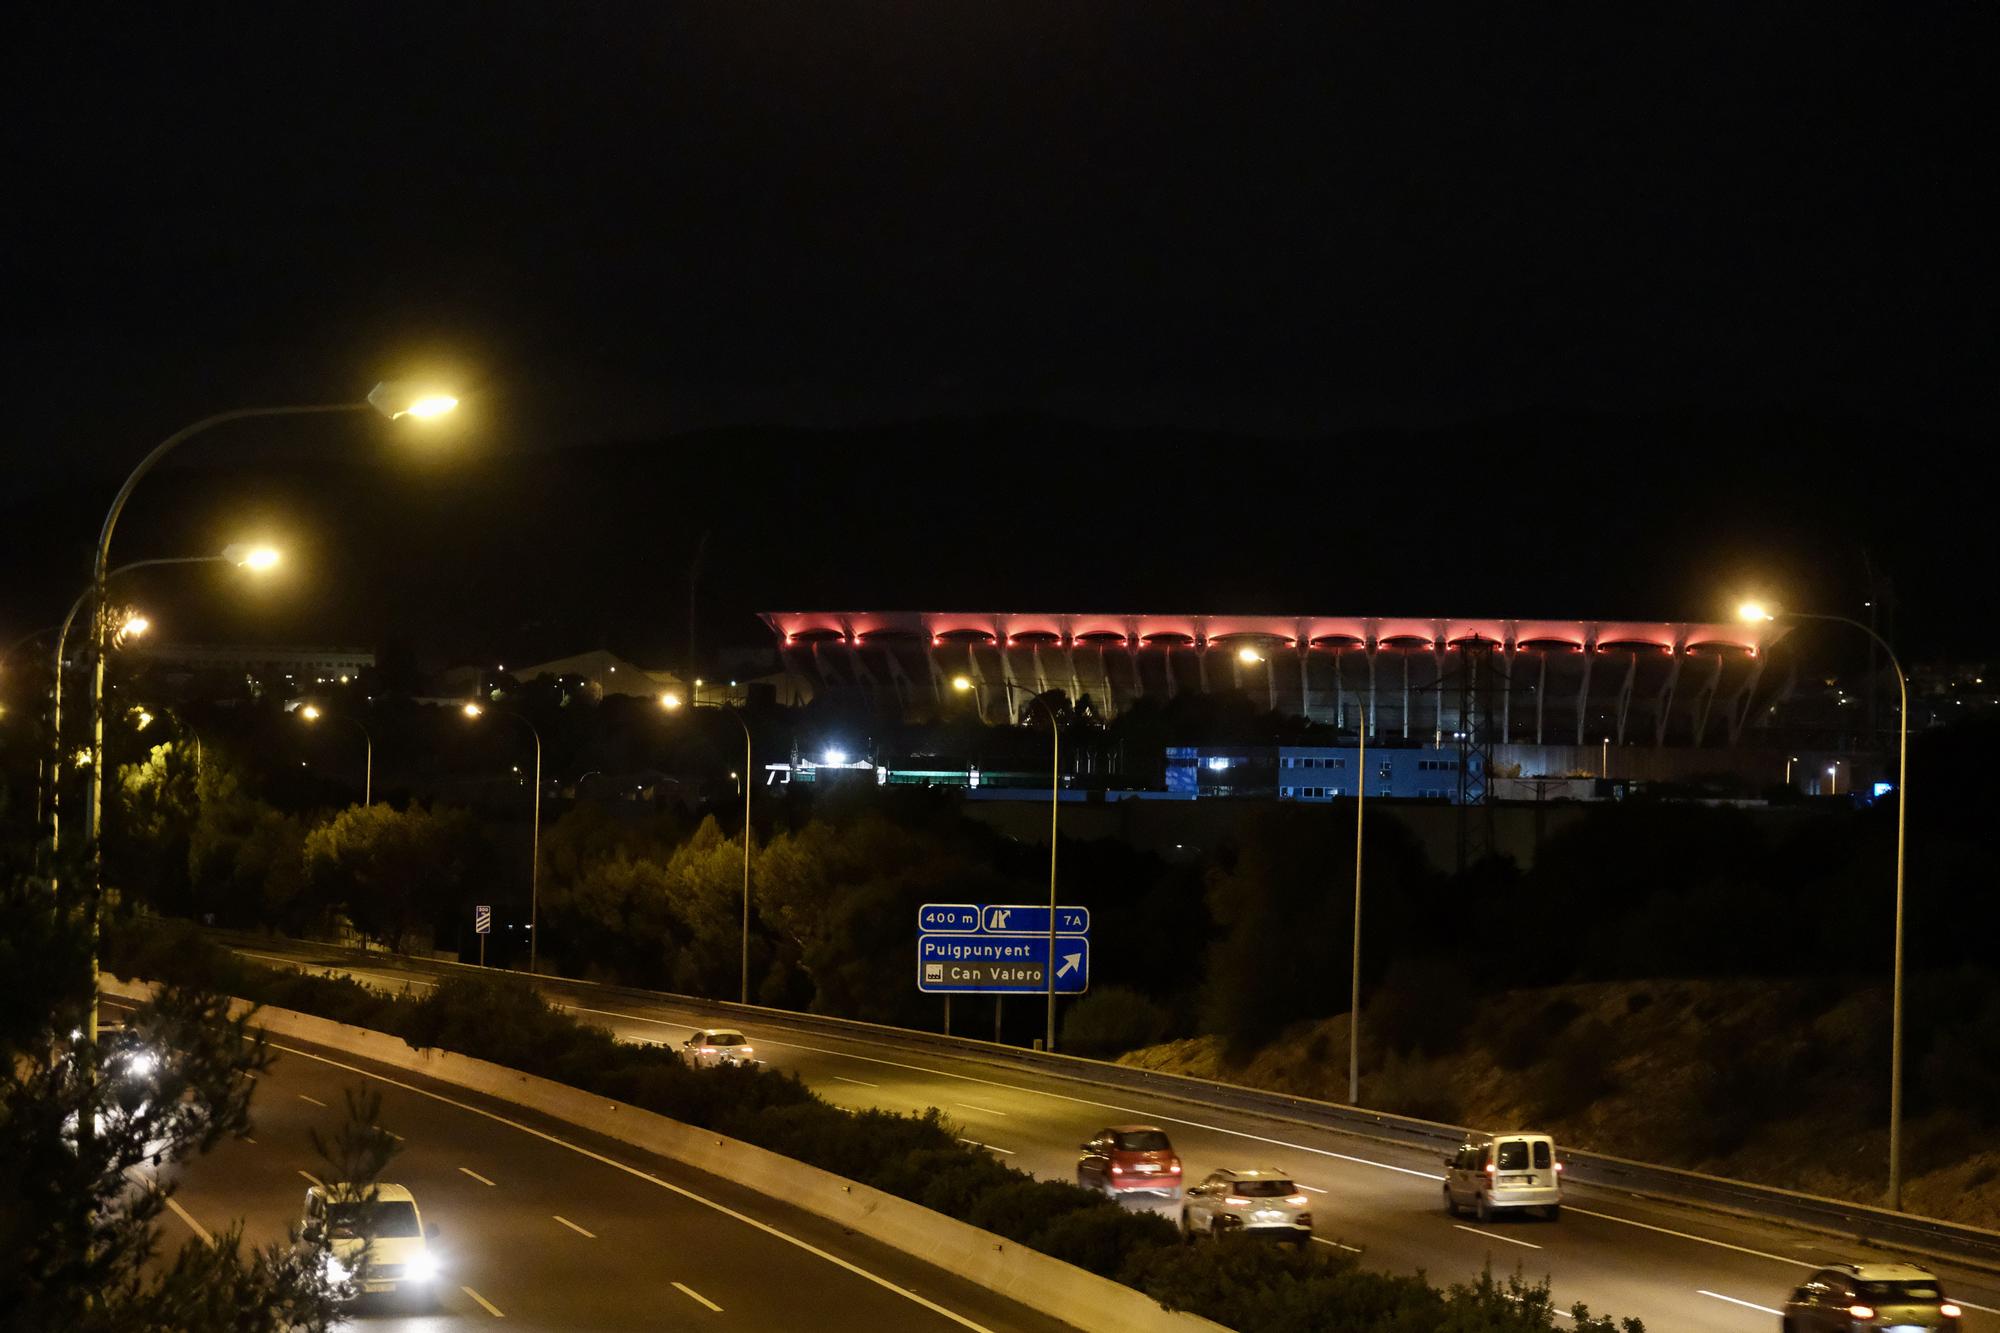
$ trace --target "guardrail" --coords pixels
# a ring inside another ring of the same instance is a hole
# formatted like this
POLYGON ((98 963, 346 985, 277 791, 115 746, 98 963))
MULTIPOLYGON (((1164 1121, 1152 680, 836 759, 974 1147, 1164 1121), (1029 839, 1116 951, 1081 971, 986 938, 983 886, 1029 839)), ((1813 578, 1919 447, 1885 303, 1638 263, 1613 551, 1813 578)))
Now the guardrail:
MULTIPOLYGON (((538 980, 548 991, 593 997, 622 996, 648 1003, 670 1002, 740 1019, 747 1025, 892 1044, 902 1051, 927 1050, 996 1066, 1022 1068, 1099 1088, 1116 1087, 1213 1109, 1224 1109, 1439 1152, 1458 1146, 1478 1130, 1281 1093, 1080 1057, 858 1021, 587 981, 545 977, 538 980)), ((2000 1268, 2000 1231, 1570 1148, 1564 1154, 1569 1180, 1767 1221, 1787 1223, 1881 1247, 2000 1268)), ((396 966, 441 975, 491 970, 470 965, 287 939, 284 944, 325 952, 336 962, 392 961, 396 966)), ((271 937, 212 931, 216 938, 249 946, 272 943, 271 937)))

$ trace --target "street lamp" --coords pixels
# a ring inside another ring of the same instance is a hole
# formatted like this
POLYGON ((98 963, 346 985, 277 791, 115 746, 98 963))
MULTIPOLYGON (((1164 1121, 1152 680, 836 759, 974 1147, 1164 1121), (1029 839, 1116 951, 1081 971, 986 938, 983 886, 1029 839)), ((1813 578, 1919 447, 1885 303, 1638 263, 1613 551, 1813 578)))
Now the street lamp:
MULTIPOLYGON (((743 775, 740 782, 744 803, 743 820, 741 968, 739 994, 740 1003, 748 1004, 748 962, 750 927, 751 810, 752 737, 746 721, 739 712, 731 711, 726 714, 738 723, 743 732, 745 745, 743 775)), ((660 697, 661 707, 670 712, 681 708, 681 700, 676 694, 666 693, 660 697)))
MULTIPOLYGON (((59 809, 60 778, 64 754, 61 739, 63 678, 67 636, 78 614, 100 589, 95 583, 86 586, 78 595, 58 628, 53 665, 51 723, 55 752, 50 775, 51 851, 59 849, 60 822, 59 809)), ((235 542, 216 555, 143 559, 120 566, 105 576, 104 583, 141 568, 171 565, 227 563, 256 572, 266 572, 278 563, 281 555, 274 547, 235 542)), ((113 637, 114 644, 146 633, 151 627, 147 617, 129 612, 113 637)), ((101 618, 94 609, 93 620, 101 618)))
MULTIPOLYGON (((364 808, 372 808, 372 735, 363 723, 357 719, 343 715, 338 719, 354 726, 363 734, 365 745, 364 776, 364 808)), ((323 710, 310 702, 296 710, 303 721, 314 723, 325 715, 323 710)))
MULTIPOLYGON (((1835 614, 1772 610, 1757 602, 1745 602, 1739 609, 1740 618, 1748 622, 1766 622, 1781 619, 1826 621, 1846 625, 1867 635, 1890 660, 1899 687, 1899 724, 1893 954, 1891 1084, 1889 1142, 1889 1207, 1900 1211, 1902 1202, 1901 1137, 1903 1064, 1905 920, 1905 867, 1907 788, 1908 709, 1907 676, 1891 646, 1871 626, 1852 618, 1835 614)), ((1837 766, 1829 768, 1829 776, 1837 776, 1837 766)))
MULTIPOLYGON (((527 728, 533 737, 535 746, 534 783, 531 822, 531 917, 529 925, 530 943, 530 973, 538 975, 538 938, 539 820, 542 762, 542 740, 532 722, 522 714, 503 710, 502 715, 513 718, 527 728)), ((461 709, 468 719, 477 719, 487 711, 479 705, 468 701, 461 709)))
POLYGON ((1355 856, 1352 937, 1348 1092, 1350 1105, 1358 1105, 1359 1034, 1361 986, 1361 938, 1363 891, 1363 820, 1366 790, 1366 739, 1369 719, 1365 707, 1357 707, 1357 734, 1358 744, 1356 786, 1355 856))
MULTIPOLYGON (((1049 862, 1049 914, 1048 953, 1045 968, 1047 987, 1047 1003, 1045 1049, 1052 1053, 1056 1047, 1056 1027, 1057 891, 1058 818, 1060 793, 1060 763, 1059 720, 1053 708, 1042 694, 1030 694, 1031 701, 1042 707, 1049 720, 1051 729, 1051 788, 1049 862)), ((955 691, 965 693, 976 689, 975 683, 964 674, 953 677, 952 686, 955 691)), ((1012 693, 1017 688, 1026 689, 1004 678, 1000 683, 1006 690, 1009 712, 1013 712, 1012 693)))
POLYGON ((117 522, 136 485, 167 455, 183 442, 217 426, 243 420, 376 411, 391 419, 407 415, 428 419, 452 410, 457 400, 430 387, 403 382, 382 382, 360 402, 239 408, 202 418, 165 438, 140 461, 121 485, 107 513, 96 544, 92 570, 94 600, 90 702, 92 775, 90 780, 87 824, 92 858, 91 892, 86 912, 91 949, 92 1002, 86 1035, 93 1045, 99 1036, 96 991, 98 973, 97 946, 103 865, 101 838, 103 797, 103 701, 106 655, 111 637, 105 614, 105 590, 109 575, 110 544, 117 522))

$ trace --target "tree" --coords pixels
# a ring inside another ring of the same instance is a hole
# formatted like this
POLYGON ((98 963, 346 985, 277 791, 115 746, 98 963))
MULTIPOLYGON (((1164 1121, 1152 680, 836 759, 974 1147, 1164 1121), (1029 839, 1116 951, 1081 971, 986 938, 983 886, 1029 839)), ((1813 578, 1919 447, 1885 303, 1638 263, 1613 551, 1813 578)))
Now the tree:
MULTIPOLYGON (((148 1264, 161 1243, 157 1223, 173 1190, 154 1167, 202 1154, 247 1128, 255 1075, 270 1063, 262 1038, 220 996, 171 986, 95 1044, 76 1039, 91 997, 88 943, 76 914, 57 905, 48 882, 17 876, 0 893, 7 930, 0 945, 0 1157, 9 1167, 0 1177, 0 1306, 11 1327, 105 1333, 326 1330, 350 1289, 334 1284, 312 1243, 245 1249, 240 1226, 227 1229, 212 1246, 190 1239, 164 1269, 148 1264)), ((359 1114, 331 1144, 339 1170, 365 1188, 385 1164, 394 1144, 373 1122, 373 1104, 357 1101, 349 1109, 359 1114)))
POLYGON ((416 804, 402 811, 380 804, 349 808, 306 835, 303 846, 305 876, 313 899, 329 908, 344 911, 358 931, 395 949, 404 949, 460 902, 466 871, 473 857, 476 832, 469 817, 458 811, 434 812, 416 804))

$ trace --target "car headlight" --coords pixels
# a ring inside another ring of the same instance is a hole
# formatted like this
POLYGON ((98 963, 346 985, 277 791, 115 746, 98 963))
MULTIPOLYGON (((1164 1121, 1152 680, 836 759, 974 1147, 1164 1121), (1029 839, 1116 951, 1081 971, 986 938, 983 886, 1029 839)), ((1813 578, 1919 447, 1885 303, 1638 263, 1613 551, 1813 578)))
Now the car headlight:
POLYGON ((334 1284, 345 1284, 353 1278, 353 1269, 338 1256, 329 1256, 327 1263, 327 1275, 334 1284))
POLYGON ((439 1268, 436 1258, 426 1251, 413 1257, 404 1265, 404 1275, 406 1279, 417 1282, 429 1283, 438 1276, 439 1268))

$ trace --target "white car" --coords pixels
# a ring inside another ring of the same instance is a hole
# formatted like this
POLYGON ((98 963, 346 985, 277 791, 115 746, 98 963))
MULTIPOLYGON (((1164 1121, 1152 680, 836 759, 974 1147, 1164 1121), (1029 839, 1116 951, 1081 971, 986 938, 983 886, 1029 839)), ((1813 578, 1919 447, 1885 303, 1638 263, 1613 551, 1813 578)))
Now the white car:
POLYGON ((357 1294, 399 1293, 423 1300, 433 1299, 440 1266, 428 1243, 437 1237, 437 1227, 424 1224, 411 1191, 395 1183, 360 1187, 336 1184, 308 1189, 301 1232, 309 1240, 326 1239, 329 1273, 337 1283, 355 1280, 357 1294))
POLYGON ((1562 1201, 1562 1164, 1553 1139, 1547 1134, 1528 1131, 1505 1131, 1468 1143, 1442 1159, 1447 1168, 1442 1194, 1448 1214, 1456 1216, 1469 1209, 1478 1220, 1488 1221, 1496 1212, 1534 1209, 1550 1220, 1559 1219, 1562 1201))
POLYGON ((751 1066, 756 1064, 754 1049, 742 1032, 731 1029, 702 1029, 696 1031, 682 1043, 683 1058, 694 1068, 712 1068, 724 1065, 751 1066))
POLYGON ((1189 1238, 1235 1234, 1264 1236, 1304 1243, 1312 1236, 1312 1218, 1307 1197, 1287 1174, 1273 1168, 1246 1170, 1219 1170, 1185 1191, 1180 1216, 1180 1231, 1189 1238))

